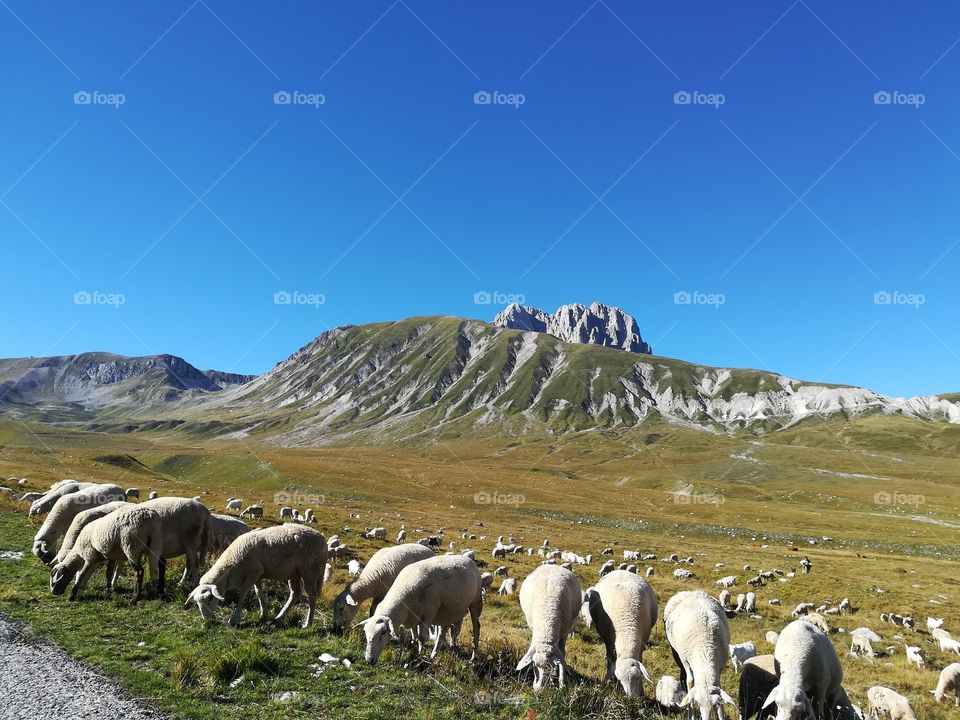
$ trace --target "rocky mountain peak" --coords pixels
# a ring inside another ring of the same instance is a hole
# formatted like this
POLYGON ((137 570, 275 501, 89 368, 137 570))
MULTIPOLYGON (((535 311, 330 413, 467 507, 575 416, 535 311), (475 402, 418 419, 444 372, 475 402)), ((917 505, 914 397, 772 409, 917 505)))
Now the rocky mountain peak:
POLYGON ((539 308, 517 304, 509 305, 495 317, 494 324, 506 328, 547 333, 567 342, 606 346, 643 354, 652 354, 652 347, 642 339, 638 325, 633 317, 619 309, 595 301, 588 307, 578 303, 560 306, 551 316, 539 308))

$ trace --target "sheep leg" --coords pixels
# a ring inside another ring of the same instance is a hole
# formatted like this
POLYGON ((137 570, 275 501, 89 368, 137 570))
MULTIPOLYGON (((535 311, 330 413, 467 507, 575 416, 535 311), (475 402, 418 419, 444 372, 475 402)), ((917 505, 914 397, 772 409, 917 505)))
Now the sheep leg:
POLYGON ((444 631, 444 629, 438 625, 433 649, 430 655, 431 660, 436 656, 444 631))
POLYGON ((197 572, 199 564, 198 554, 194 548, 187 548, 186 557, 186 566, 182 577, 179 584, 182 586, 185 580, 188 578, 194 587, 199 579, 199 573, 197 572))
POLYGON ((671 645, 671 652, 675 661, 675 662, 679 669, 679 680, 682 688, 686 691, 688 690, 686 669, 675 649, 671 645))
POLYGON ((69 596, 69 600, 74 600, 77 598, 79 591, 83 589, 89 580, 95 569, 91 563, 85 562, 79 573, 77 575, 74 585, 69 596))
POLYGON ((251 587, 250 585, 246 585, 239 590, 238 598, 236 607, 229 620, 229 625, 233 627, 239 626, 243 610, 243 605, 251 587))
MULTIPOLYGON (((309 627, 313 622, 316 606, 318 592, 316 587, 313 588, 307 587, 306 591, 308 606, 308 610, 307 615, 302 625, 304 629, 309 627)), ((322 583, 322 576, 320 582, 322 583)))
POLYGON ((107 561, 106 570, 106 575, 105 579, 106 585, 106 593, 109 597, 113 589, 116 572, 117 561, 113 560, 107 561))
POLYGON ((450 643, 451 647, 455 652, 458 648, 458 639, 462 626, 462 620, 461 620, 450 627, 450 643))
POLYGON ((298 600, 301 589, 301 581, 299 576, 288 581, 288 585, 290 589, 290 594, 287 601, 278 614, 275 619, 278 622, 282 620, 295 602, 298 600))
POLYGON ((267 607, 265 602, 264 595, 261 591, 259 585, 255 583, 253 589, 260 608, 260 622, 265 622, 268 617, 267 607))
POLYGON ((142 564, 138 564, 134 566, 135 576, 135 583, 134 592, 131 599, 131 603, 137 603, 141 598, 143 593, 144 577, 144 568, 142 564))
MULTIPOLYGON (((162 597, 165 590, 165 579, 167 564, 166 558, 160 558, 157 563, 158 572, 156 586, 156 590, 158 597, 162 597)), ((151 561, 151 571, 153 567, 153 561, 151 561)))

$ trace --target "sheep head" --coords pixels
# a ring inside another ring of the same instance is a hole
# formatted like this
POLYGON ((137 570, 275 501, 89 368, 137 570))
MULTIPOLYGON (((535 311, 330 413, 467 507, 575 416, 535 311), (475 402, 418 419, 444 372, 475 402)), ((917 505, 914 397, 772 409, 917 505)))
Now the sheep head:
POLYGON ((51 593, 58 596, 64 594, 68 586, 75 576, 75 572, 65 563, 60 563, 52 567, 49 581, 51 593))
POLYGON ((49 565, 56 555, 55 553, 48 549, 47 541, 39 540, 33 543, 32 550, 33 554, 43 562, 49 565))
POLYGON ((357 612, 359 604, 350 593, 348 588, 336 596, 333 602, 333 624, 335 630, 340 631, 352 622, 357 612))
POLYGON ((564 683, 565 659, 556 647, 543 643, 534 643, 516 666, 516 670, 521 671, 533 663, 535 672, 533 689, 538 692, 556 672, 558 683, 558 687, 562 689, 564 683))
POLYGON ((366 638, 365 661, 371 665, 375 665, 382 652, 392 639, 399 640, 393 622, 389 617, 381 615, 375 615, 355 625, 354 627, 363 627, 366 638))
POLYGON ((209 620, 213 619, 216 611, 224 597, 215 585, 211 584, 202 584, 197 587, 187 596, 185 605, 189 606, 190 602, 196 602, 201 615, 204 620, 209 620))
POLYGON ((776 720, 813 720, 817 717, 811 702, 805 692, 799 687, 790 687, 781 683, 770 692, 763 704, 764 710, 772 704, 776 704, 776 720))
POLYGON ((633 658, 623 658, 616 661, 613 665, 613 674, 621 685, 625 693, 630 697, 638 697, 642 696, 642 682, 645 680, 653 686, 654 682, 642 662, 633 658))
POLYGON ((679 703, 680 708, 693 707, 699 710, 701 720, 725 720, 723 704, 730 704, 736 707, 736 701, 718 686, 701 686, 691 688, 679 703))

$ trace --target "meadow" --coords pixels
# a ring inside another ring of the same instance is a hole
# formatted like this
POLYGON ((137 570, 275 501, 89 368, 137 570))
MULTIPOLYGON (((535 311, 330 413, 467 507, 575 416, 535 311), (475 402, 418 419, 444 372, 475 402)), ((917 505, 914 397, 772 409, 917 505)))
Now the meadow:
MULTIPOLYGON (((221 512, 228 496, 265 504, 268 523, 280 521, 277 500, 314 509, 321 532, 339 535, 362 563, 384 543, 360 538, 365 527, 384 525, 390 542, 404 523, 412 540, 445 529, 443 542, 474 549, 485 572, 502 563, 489 555, 498 535, 514 535, 523 546, 552 546, 594 556, 592 565, 574 567, 584 589, 596 582, 601 548, 612 547, 618 563, 624 549, 694 557, 693 580, 675 580, 673 563, 656 560, 651 581, 662 607, 674 592, 698 587, 716 595, 716 578, 733 573, 741 577, 734 594, 747 591, 743 568, 797 570, 797 577, 758 589, 757 613, 731 619, 732 642, 755 641, 761 652, 772 652, 763 635, 786 625, 799 601, 835 604, 848 596, 856 612, 828 618, 833 629, 869 626, 895 650, 870 662, 847 656, 849 635, 831 634, 845 670, 844 685, 855 703, 865 706, 865 689, 884 684, 909 697, 919 719, 955 717, 954 708, 931 701, 938 670, 956 659, 941 654, 926 631, 926 616, 944 617, 944 628, 960 631, 960 485, 960 428, 885 415, 808 421, 778 433, 721 435, 650 421, 628 432, 580 432, 554 437, 448 438, 404 445, 294 449, 249 442, 197 440, 155 432, 97 433, 39 424, 0 422, 0 477, 28 478, 27 490, 41 489, 62 478, 108 481, 166 495, 199 496, 211 509, 221 512), (879 612, 911 614, 918 620, 915 632, 880 623, 879 612), (929 656, 924 671, 907 665, 903 645, 921 645, 929 656), (811 575, 800 575, 798 561, 805 554, 814 565, 811 575), (462 529, 486 539, 461 540, 462 529)), ((0 560, 0 614, 115 677, 130 695, 176 716, 194 718, 653 717, 661 714, 647 686, 644 699, 631 699, 604 683, 604 647, 595 631, 581 625, 567 646, 567 660, 578 676, 568 687, 532 693, 530 680, 512 670, 530 641, 516 596, 488 595, 481 618, 481 659, 444 651, 433 661, 394 644, 373 668, 364 664, 361 634, 332 634, 330 601, 348 580, 344 560, 324 589, 318 620, 310 630, 256 624, 252 604, 241 628, 203 624, 195 607, 184 607, 185 589, 132 606, 129 601, 130 578, 107 600, 99 576, 77 603, 49 595, 46 570, 28 551, 39 519, 26 517, 26 506, 4 499, 0 504, 0 550, 27 551, 23 560, 0 560), (321 652, 351 661, 322 667, 321 652)), ((659 623, 643 659, 652 676, 678 673, 659 623)), ((510 575, 522 580, 541 560, 524 554, 507 557, 510 575)), ((736 697, 737 677, 728 666, 721 684, 736 697)), ((281 588, 272 588, 271 607, 279 608, 281 588)))

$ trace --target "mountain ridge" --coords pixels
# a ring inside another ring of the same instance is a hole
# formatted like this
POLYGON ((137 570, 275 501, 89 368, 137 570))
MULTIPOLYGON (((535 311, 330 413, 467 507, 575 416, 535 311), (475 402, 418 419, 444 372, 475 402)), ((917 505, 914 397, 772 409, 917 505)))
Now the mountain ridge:
POLYGON ((625 350, 641 354, 653 354, 652 346, 643 341, 638 324, 634 318, 620 309, 596 301, 588 307, 578 303, 562 305, 551 315, 536 307, 512 303, 502 310, 493 320, 493 324, 505 328, 547 333, 567 342, 597 345, 625 350))

